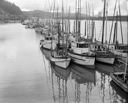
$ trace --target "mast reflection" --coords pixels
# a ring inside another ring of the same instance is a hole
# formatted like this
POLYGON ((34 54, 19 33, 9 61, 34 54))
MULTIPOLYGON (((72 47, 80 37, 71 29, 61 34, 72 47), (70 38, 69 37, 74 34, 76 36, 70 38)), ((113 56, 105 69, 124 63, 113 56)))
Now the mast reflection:
POLYGON ((68 99, 67 88, 67 81, 70 75, 71 70, 72 69, 68 68, 66 70, 57 66, 53 64, 51 64, 51 69, 52 73, 50 74, 52 74, 51 79, 52 77, 52 89, 53 95, 54 103, 58 102, 61 103, 68 103, 68 99), (55 92, 56 90, 57 92, 55 92), (57 93, 57 95, 55 94, 57 93))
POLYGON ((89 69, 89 68, 74 64, 72 64, 71 67, 72 75, 72 79, 76 80, 75 81, 75 103, 80 103, 81 99, 81 92, 84 92, 82 91, 81 90, 81 86, 84 85, 84 90, 86 90, 85 93, 85 99, 86 103, 89 103, 90 101, 90 96, 93 88, 96 84, 96 74, 95 70, 89 69))

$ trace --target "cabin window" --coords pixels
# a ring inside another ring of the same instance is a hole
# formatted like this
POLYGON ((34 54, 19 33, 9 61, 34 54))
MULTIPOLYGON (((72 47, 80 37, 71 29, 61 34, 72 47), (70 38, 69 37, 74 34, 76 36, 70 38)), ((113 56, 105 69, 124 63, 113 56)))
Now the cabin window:
POLYGON ((47 37, 44 39, 48 40, 52 40, 52 37, 47 37))
POLYGON ((97 46, 95 46, 95 50, 98 50, 97 46))
POLYGON ((89 46, 89 44, 77 44, 77 47, 82 48, 88 48, 89 46))
POLYGON ((50 37, 49 40, 52 40, 52 37, 50 37))
POLYGON ((48 40, 50 39, 46 38, 44 39, 48 40))

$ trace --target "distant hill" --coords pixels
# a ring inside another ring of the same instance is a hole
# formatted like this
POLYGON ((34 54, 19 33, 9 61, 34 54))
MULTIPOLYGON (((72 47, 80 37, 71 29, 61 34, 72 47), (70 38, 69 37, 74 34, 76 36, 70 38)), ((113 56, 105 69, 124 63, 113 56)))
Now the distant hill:
POLYGON ((14 4, 4 0, 0 0, 0 23, 3 22, 4 23, 5 22, 9 22, 11 20, 21 20, 23 18, 23 14, 20 8, 14 4))
MULTIPOLYGON (((62 17, 62 13, 57 13, 59 14, 55 13, 53 15, 53 13, 39 10, 36 10, 32 11, 23 11, 23 14, 28 17, 34 17, 45 18, 49 19, 47 18, 54 18, 52 17, 57 18, 57 14, 59 19, 60 18, 62 17)), ((64 18, 68 18, 73 19, 75 18, 75 14, 74 13, 70 14, 70 17, 67 12, 66 14, 65 12, 64 17, 64 18)), ((85 15, 83 14, 81 14, 81 19, 84 19, 85 15)))
POLYGON ((4 0, 0 0, 0 11, 2 11, 9 14, 14 15, 21 15, 22 13, 22 12, 19 7, 14 4, 4 0))
POLYGON ((33 17, 46 18, 51 18, 52 17, 52 13, 39 10, 36 10, 32 11, 23 11, 24 16, 29 17, 33 17))
MULTIPOLYGON (((27 17, 34 17, 45 18, 49 19, 47 18, 52 18, 53 17, 53 13, 39 10, 36 10, 32 11, 23 11, 23 14, 27 17)), ((87 19, 96 20, 101 20, 104 18, 100 16, 97 16, 89 17, 83 14, 81 14, 81 18, 82 20, 85 19, 89 20, 87 19)), ((65 13, 64 16, 64 18, 75 19, 76 17, 75 13, 71 13, 69 17, 68 14, 65 13)), ((121 20, 123 21, 127 21, 128 16, 121 16, 121 20)), ((108 20, 113 20, 114 19, 115 21, 116 17, 113 18, 112 16, 108 16, 108 20)), ((56 18, 57 17, 57 13, 54 13, 54 17, 56 18)), ((58 13, 58 17, 61 18, 61 13, 58 13)), ((120 16, 119 15, 117 19, 120 20, 120 16)))

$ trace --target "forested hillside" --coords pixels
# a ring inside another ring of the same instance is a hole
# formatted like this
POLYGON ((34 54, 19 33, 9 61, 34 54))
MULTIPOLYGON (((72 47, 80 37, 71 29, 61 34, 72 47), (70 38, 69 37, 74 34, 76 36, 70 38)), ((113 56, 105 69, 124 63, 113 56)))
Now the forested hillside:
POLYGON ((0 0, 0 12, 2 13, 3 12, 13 15, 21 15, 22 13, 22 12, 19 7, 14 4, 4 0, 0 0))

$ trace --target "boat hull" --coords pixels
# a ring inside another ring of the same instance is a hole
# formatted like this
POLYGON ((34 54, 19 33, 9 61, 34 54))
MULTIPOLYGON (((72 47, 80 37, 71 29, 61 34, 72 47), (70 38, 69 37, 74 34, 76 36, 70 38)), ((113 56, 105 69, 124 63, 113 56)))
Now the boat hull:
POLYGON ((96 57, 96 61, 108 64, 114 64, 115 58, 108 57, 108 58, 96 57))
POLYGON ((42 48, 48 50, 52 50, 50 49, 54 50, 56 47, 56 43, 51 43, 51 41, 47 42, 43 41, 40 41, 40 48, 42 48))
MULTIPOLYGON (((115 77, 114 74, 111 74, 111 77, 114 82, 121 88, 126 92, 128 93, 128 88, 127 84, 125 84, 115 77)), ((120 75, 122 73, 115 73, 116 75, 120 75)))
POLYGON ((50 60, 51 62, 58 66, 66 69, 69 65, 71 60, 70 58, 63 58, 65 59, 61 58, 57 58, 51 57, 50 60))
POLYGON ((69 52, 68 54, 71 58, 73 62, 80 65, 85 66, 92 68, 94 68, 95 64, 95 57, 92 57, 80 55, 74 54, 69 52))

